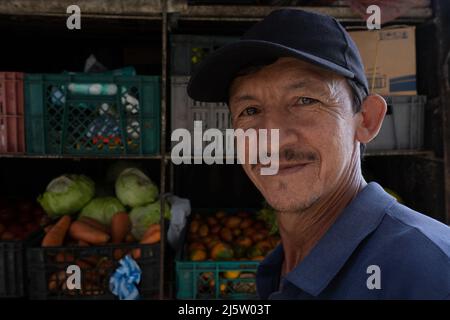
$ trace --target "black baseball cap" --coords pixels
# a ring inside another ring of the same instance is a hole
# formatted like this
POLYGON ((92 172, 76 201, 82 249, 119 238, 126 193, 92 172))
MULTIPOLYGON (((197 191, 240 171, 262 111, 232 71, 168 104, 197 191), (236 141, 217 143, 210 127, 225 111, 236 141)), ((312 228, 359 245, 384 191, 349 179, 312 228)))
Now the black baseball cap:
POLYGON ((282 9, 274 11, 252 27, 237 41, 220 48, 209 55, 202 61, 197 70, 191 77, 187 89, 188 94, 193 100, 209 102, 228 102, 228 95, 229 85, 239 70, 247 66, 275 60, 280 57, 294 57, 319 66, 355 81, 368 93, 368 87, 363 64, 358 49, 349 35, 340 23, 332 17, 298 9, 282 9))

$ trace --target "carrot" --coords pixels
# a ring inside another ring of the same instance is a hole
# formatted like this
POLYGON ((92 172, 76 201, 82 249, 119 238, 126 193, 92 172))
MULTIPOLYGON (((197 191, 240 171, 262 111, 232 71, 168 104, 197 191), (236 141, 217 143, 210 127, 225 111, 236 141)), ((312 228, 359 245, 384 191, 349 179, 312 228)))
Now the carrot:
POLYGON ((86 247, 90 246, 90 244, 82 240, 79 240, 78 242, 78 246, 82 247, 86 247))
POLYGON ((77 290, 72 290, 68 289, 67 282, 68 281, 63 281, 60 287, 60 292, 61 290, 64 295, 75 296, 77 294, 76 291, 77 290))
POLYGON ((83 216, 78 219, 78 220, 104 232, 109 234, 110 231, 108 227, 96 220, 92 218, 84 216, 83 216))
MULTIPOLYGON (((95 267, 98 263, 101 257, 92 255, 92 256, 83 257, 82 259, 77 260, 77 265, 78 263, 78 262, 88 264, 90 268, 95 267)), ((82 267, 81 264, 80 267, 82 267)))
MULTIPOLYGON (((139 243, 142 244, 154 244, 158 243, 161 239, 161 229, 159 224, 152 224, 147 230, 139 243)), ((141 256, 141 250, 142 249, 138 248, 132 251, 132 255, 134 259, 139 259, 141 256)))
POLYGON ((77 260, 76 260, 75 264, 79 266, 82 269, 88 269, 93 268, 93 265, 89 263, 84 260, 80 259, 79 259, 77 260))
POLYGON ((9 231, 5 231, 1 236, 1 238, 0 239, 3 240, 7 241, 15 239, 14 238, 14 234, 9 231))
POLYGON ((111 227, 112 243, 117 244, 123 242, 128 233, 130 232, 131 228, 131 222, 127 213, 125 212, 119 212, 115 214, 114 214, 112 218, 111 227))
POLYGON ((132 257, 136 260, 140 259, 141 255, 141 249, 139 248, 135 248, 137 249, 133 249, 132 252, 132 257))
POLYGON ((47 233, 52 229, 54 225, 49 225, 44 228, 45 233, 47 233))
POLYGON ((56 255, 55 260, 56 262, 61 263, 70 262, 74 262, 75 260, 74 256, 71 254, 63 251, 61 252, 60 252, 56 255))
POLYGON ((79 221, 74 221, 70 227, 69 232, 70 235, 73 239, 80 240, 93 244, 99 245, 100 244, 104 244, 108 242, 110 238, 108 234, 89 225, 83 222, 79 221))
POLYGON ((87 281, 81 291, 81 295, 86 296, 95 296, 99 295, 104 294, 104 292, 97 284, 96 286, 96 281, 87 281))
POLYGON ((136 240, 134 236, 130 233, 128 233, 125 238, 125 242, 127 243, 131 243, 136 242, 136 240))
POLYGON ((98 276, 97 272, 96 272, 92 270, 86 270, 88 271, 84 271, 85 280, 89 282, 97 282, 98 280, 98 276))
POLYGON ((158 243, 161 239, 161 232, 160 230, 156 230, 156 231, 150 234, 145 238, 144 238, 139 242, 142 244, 153 244, 158 243))
POLYGON ((126 253, 127 252, 123 249, 118 248, 114 249, 113 254, 114 260, 119 260, 123 258, 123 257, 126 253))
POLYGON ((112 260, 108 259, 102 259, 97 265, 96 271, 98 272, 98 275, 103 276, 104 276, 108 275, 108 271, 109 273, 113 268, 114 270, 114 263, 112 260))
POLYGON ((45 236, 42 242, 42 247, 60 246, 63 244, 65 236, 71 224, 71 220, 70 216, 64 215, 48 232, 45 236))
POLYGON ((158 242, 160 239, 161 232, 161 228, 159 224, 154 224, 149 227, 140 241, 141 244, 152 244, 158 242))
POLYGON ((60 271, 53 273, 50 277, 48 283, 48 287, 49 291, 55 291, 59 288, 66 278, 66 274, 65 271, 60 271))

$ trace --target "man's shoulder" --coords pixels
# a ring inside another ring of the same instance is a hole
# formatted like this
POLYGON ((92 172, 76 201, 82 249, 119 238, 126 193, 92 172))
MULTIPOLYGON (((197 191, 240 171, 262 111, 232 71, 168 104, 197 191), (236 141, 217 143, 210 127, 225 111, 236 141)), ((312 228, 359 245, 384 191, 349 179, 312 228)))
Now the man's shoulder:
POLYGON ((380 267, 387 283, 394 287, 403 288, 405 296, 444 298, 450 296, 450 228, 442 223, 400 204, 396 203, 386 209, 386 213, 378 228, 369 238, 368 244, 370 248, 368 257, 375 264, 380 261, 380 267))
POLYGON ((386 209, 386 215, 381 226, 382 229, 389 233, 393 238, 399 241, 403 239, 414 246, 415 251, 421 248, 431 250, 438 255, 446 256, 447 259, 450 259, 450 227, 430 217, 409 208, 399 203, 396 203, 386 209))

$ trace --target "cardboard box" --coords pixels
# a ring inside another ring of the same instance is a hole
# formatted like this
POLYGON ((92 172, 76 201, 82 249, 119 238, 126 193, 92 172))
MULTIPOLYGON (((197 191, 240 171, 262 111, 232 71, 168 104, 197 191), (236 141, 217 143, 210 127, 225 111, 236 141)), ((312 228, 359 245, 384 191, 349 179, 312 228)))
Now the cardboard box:
POLYGON ((392 28, 370 31, 362 31, 350 32, 350 35, 359 49, 365 68, 366 76, 368 80, 370 92, 377 93, 381 95, 416 95, 416 60, 415 37, 415 27, 405 27, 403 28, 392 28))

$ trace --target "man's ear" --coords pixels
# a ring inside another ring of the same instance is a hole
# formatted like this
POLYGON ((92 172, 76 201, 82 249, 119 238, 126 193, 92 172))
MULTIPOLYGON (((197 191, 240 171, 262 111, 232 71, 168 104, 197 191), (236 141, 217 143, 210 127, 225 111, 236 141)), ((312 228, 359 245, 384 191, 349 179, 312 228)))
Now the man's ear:
POLYGON ((386 102, 383 97, 377 94, 371 94, 365 98, 361 106, 360 115, 360 120, 357 126, 356 131, 356 138, 359 142, 363 143, 367 143, 376 137, 380 129, 387 110, 386 102))

